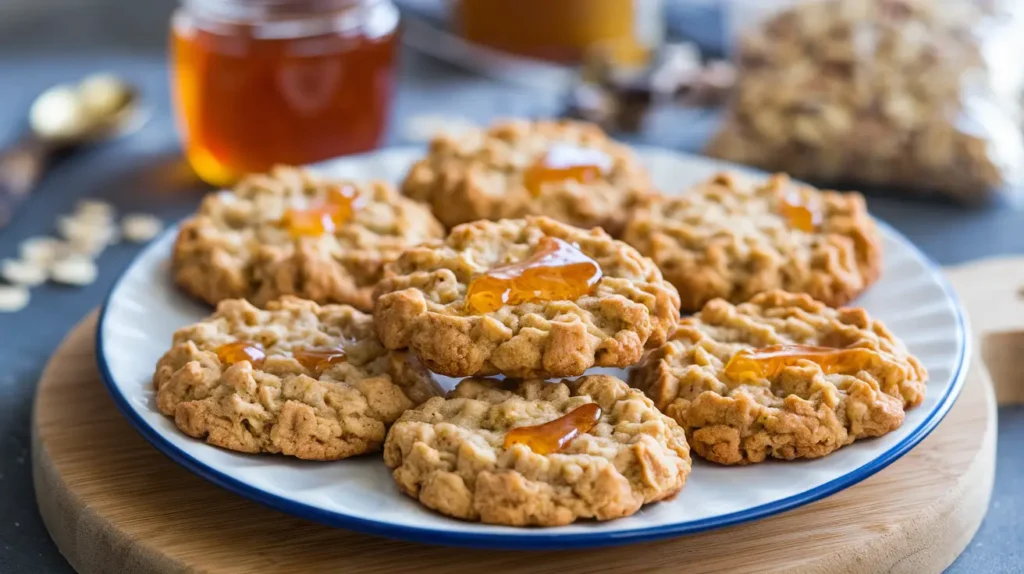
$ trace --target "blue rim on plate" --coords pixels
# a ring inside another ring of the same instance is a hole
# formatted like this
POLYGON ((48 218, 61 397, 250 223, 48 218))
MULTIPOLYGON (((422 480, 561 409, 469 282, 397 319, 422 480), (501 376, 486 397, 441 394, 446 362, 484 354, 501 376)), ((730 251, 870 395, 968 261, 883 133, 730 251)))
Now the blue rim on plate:
MULTIPOLYGON (((611 546, 652 541, 711 530, 766 518, 821 499, 863 481, 891 464, 909 451, 931 433, 948 413, 962 389, 966 376, 972 341, 966 335, 966 320, 958 297, 936 264, 901 234, 884 222, 876 220, 880 227, 887 229, 898 242, 902 243, 918 256, 944 293, 954 303, 959 341, 959 354, 952 380, 935 408, 917 428, 900 442, 871 461, 826 483, 793 496, 740 511, 685 523, 643 528, 620 533, 595 532, 559 535, 556 529, 536 529, 536 533, 510 537, 497 533, 443 532, 426 528, 398 525, 344 515, 290 500, 254 487, 199 461, 163 437, 134 411, 116 386, 103 353, 103 330, 111 298, 134 265, 130 264, 116 280, 105 298, 97 324, 95 354, 101 378, 118 409, 138 432, 159 451, 192 472, 225 489, 278 511, 331 526, 401 540, 440 545, 488 549, 521 550, 564 549, 611 546)), ((163 233, 176 233, 176 226, 163 233)))

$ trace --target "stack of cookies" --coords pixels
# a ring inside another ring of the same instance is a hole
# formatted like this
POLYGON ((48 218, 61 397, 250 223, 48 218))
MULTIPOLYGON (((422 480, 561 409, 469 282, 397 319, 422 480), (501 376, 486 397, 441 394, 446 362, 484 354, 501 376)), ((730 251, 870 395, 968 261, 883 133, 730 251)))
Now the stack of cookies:
POLYGON ((218 307, 209 318, 180 330, 154 373, 158 407, 185 433, 226 449, 329 461, 381 450, 399 490, 446 516, 495 524, 547 526, 623 517, 680 492, 691 470, 690 449, 709 462, 730 465, 823 456, 858 439, 883 435, 902 424, 905 410, 923 401, 927 373, 900 341, 862 309, 842 308, 877 279, 881 269, 880 237, 860 195, 818 191, 777 176, 761 182, 723 174, 672 197, 658 194, 635 155, 588 123, 512 120, 487 129, 436 138, 397 191, 387 183, 330 180, 290 167, 246 179, 234 190, 211 195, 181 229, 174 251, 174 278, 185 291, 218 307), (629 368, 628 380, 587 371, 595 367, 629 368), (434 373, 463 379, 447 393, 435 382, 434 373))

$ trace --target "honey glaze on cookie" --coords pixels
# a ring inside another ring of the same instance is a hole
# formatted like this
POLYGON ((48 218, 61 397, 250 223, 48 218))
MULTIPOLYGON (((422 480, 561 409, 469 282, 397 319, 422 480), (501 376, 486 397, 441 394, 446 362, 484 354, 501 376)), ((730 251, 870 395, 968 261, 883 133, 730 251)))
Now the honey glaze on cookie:
POLYGON ((819 202, 800 193, 799 189, 790 189, 780 195, 780 212, 787 221, 788 225, 792 228, 811 233, 818 229, 823 217, 819 202))
POLYGON ((336 185, 328 189, 326 202, 320 206, 304 209, 290 209, 286 210, 281 220, 281 224, 295 238, 309 236, 316 236, 335 233, 336 229, 348 221, 360 206, 359 197, 354 187, 349 185, 336 185))
POLYGON ((524 172, 524 185, 535 198, 540 195, 545 185, 552 182, 571 181, 582 183, 590 183, 609 171, 612 161, 609 155, 597 149, 579 147, 567 144, 555 144, 540 158, 524 172))
POLYGON ((265 350, 259 342, 237 341, 219 346, 215 349, 215 353, 222 364, 229 365, 244 361, 247 361, 255 367, 259 367, 263 362, 266 356, 265 350))
POLYGON ((882 358, 879 354, 869 349, 859 348, 842 349, 804 345, 773 345, 755 350, 744 349, 732 356, 724 370, 724 374, 732 380, 737 381, 748 379, 771 379, 777 376, 783 368, 797 365, 801 361, 811 361, 819 366, 824 374, 842 374, 851 375, 868 368, 882 358))
POLYGON ((293 351, 293 357, 305 368, 318 376, 333 365, 346 362, 347 358, 344 345, 338 345, 331 347, 318 347, 298 348, 293 351))
POLYGON ((469 313, 484 313, 496 311, 506 304, 511 305, 537 301, 574 300, 586 294, 603 276, 599 264, 570 243, 554 237, 543 237, 529 257, 523 261, 493 268, 470 282, 466 297, 466 308, 469 313))
POLYGON ((510 448, 516 444, 523 444, 538 454, 545 455, 555 453, 565 448, 577 437, 590 431, 600 419, 602 412, 600 407, 595 403, 588 403, 554 420, 538 425, 514 428, 508 431, 504 440, 504 448, 510 448))

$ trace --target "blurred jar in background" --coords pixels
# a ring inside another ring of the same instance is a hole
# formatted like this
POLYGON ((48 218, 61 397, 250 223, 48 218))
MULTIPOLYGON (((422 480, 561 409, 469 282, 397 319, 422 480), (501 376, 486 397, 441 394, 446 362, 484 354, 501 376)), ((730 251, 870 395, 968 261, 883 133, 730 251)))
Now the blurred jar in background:
POLYGON ((171 42, 172 72, 178 118, 188 160, 203 180, 216 185, 228 185, 246 173, 265 171, 276 163, 303 164, 346 154, 371 150, 380 144, 390 107, 397 58, 398 12, 390 0, 184 0, 172 19, 171 42))
POLYGON ((516 54, 568 63, 580 62, 588 51, 596 47, 606 50, 614 63, 629 66, 646 64, 653 52, 663 41, 665 24, 663 0, 455 0, 458 18, 464 36, 470 41, 516 54))

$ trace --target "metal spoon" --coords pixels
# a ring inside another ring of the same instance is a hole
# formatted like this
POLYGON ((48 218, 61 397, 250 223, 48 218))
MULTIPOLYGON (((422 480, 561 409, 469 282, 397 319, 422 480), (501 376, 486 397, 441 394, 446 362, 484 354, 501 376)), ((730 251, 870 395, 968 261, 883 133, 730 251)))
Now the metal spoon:
POLYGON ((149 112, 143 108, 138 90, 114 75, 92 75, 75 86, 61 85, 50 88, 38 96, 31 106, 29 116, 29 129, 22 138, 0 154, 0 229, 9 223, 17 208, 28 196, 40 178, 50 159, 55 153, 124 136, 137 130, 148 120, 149 112))

